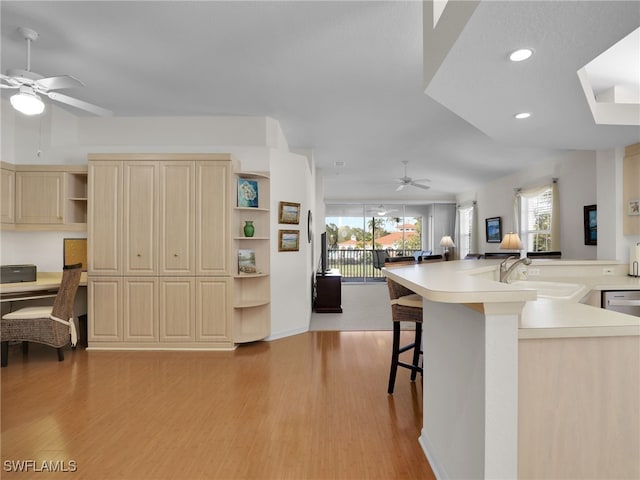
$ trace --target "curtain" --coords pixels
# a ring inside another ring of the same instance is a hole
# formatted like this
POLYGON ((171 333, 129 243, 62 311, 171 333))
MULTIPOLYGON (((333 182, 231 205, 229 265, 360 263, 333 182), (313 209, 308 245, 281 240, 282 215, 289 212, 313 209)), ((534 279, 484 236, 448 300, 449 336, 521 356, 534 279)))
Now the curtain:
POLYGON ((471 223, 472 227, 471 230, 470 249, 471 253, 479 253, 479 238, 478 221, 477 206, 477 202, 474 201, 472 205, 471 217, 471 223))
POLYGON ((460 251, 461 243, 460 239, 461 239, 460 235, 461 229, 460 223, 461 219, 460 210, 460 205, 457 205, 455 214, 454 231, 454 242, 457 247, 453 249, 453 256, 452 260, 460 259, 460 251))
POLYGON ((560 223, 559 206, 558 183, 558 179, 554 177, 552 184, 552 202, 551 225, 551 251, 561 251, 560 238, 560 223))

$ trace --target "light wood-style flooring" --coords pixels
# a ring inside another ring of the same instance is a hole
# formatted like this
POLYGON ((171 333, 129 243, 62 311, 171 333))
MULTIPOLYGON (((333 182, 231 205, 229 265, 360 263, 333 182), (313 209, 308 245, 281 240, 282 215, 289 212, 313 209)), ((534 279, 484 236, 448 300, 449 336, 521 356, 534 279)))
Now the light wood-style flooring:
POLYGON ((241 346, 233 352, 121 352, 67 351, 64 362, 58 362, 55 351, 33 343, 25 359, 18 344, 10 347, 8 367, 1 370, 2 478, 159 479, 434 479, 418 441, 422 422, 422 382, 410 383, 407 369, 399 369, 394 396, 386 395, 391 346, 391 331, 344 332, 324 331, 302 334, 278 340, 241 346), (66 467, 75 466, 75 473, 18 473, 6 471, 19 460, 32 460, 39 469, 44 461, 66 467))

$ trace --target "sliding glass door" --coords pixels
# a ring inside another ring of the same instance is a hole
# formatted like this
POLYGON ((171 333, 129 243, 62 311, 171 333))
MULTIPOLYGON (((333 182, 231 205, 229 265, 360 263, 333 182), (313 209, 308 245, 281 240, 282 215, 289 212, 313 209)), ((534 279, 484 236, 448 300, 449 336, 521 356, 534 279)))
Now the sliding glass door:
POLYGON ((379 269, 375 267, 373 250, 384 250, 387 256, 413 255, 414 253, 423 251, 423 216, 421 211, 425 206, 350 204, 328 204, 326 208, 326 225, 329 267, 339 269, 343 277, 343 281, 361 282, 382 281, 384 277, 379 269))

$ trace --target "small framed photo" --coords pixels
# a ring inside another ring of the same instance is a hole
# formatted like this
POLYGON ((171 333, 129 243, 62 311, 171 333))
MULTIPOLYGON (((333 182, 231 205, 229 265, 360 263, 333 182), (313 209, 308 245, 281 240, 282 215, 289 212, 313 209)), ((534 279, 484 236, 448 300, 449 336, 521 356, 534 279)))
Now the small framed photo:
POLYGON ((640 199, 632 199, 634 200, 629 200, 628 203, 627 214, 631 216, 639 216, 640 214, 640 199))
POLYGON ((299 241, 300 235, 299 230, 279 230, 278 243, 278 251, 284 252, 287 251, 299 251, 299 241))
POLYGON ((597 245, 597 205, 591 205, 587 206, 584 206, 584 245, 597 245))
POLYGON ((485 219, 486 225, 486 243, 500 243, 502 240, 501 217, 493 217, 485 219))
POLYGON ((280 202, 279 205, 279 224, 299 224, 300 207, 300 203, 280 202))

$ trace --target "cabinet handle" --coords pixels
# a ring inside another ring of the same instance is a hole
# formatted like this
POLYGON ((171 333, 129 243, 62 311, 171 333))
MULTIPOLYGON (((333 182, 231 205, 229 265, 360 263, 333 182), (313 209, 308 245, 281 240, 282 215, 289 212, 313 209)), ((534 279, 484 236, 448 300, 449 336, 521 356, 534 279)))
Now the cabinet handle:
POLYGON ((139 253, 135 256, 140 257, 141 257, 141 254, 139 253))
POLYGON ((174 257, 178 257, 178 254, 176 253, 175 252, 174 257))

